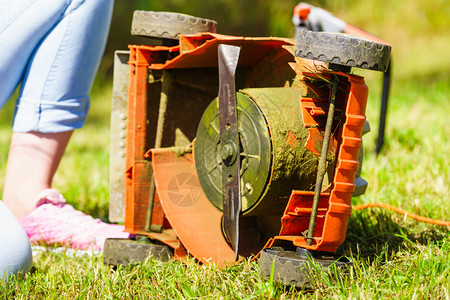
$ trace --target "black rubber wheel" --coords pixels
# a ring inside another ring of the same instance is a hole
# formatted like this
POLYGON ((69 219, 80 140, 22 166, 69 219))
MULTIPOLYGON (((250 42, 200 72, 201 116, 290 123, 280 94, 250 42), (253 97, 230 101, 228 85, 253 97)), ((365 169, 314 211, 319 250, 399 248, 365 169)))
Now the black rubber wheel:
POLYGON ((179 34, 195 34, 201 32, 209 32, 216 33, 217 22, 213 20, 205 19, 183 14, 168 12, 140 11, 136 9, 133 16, 131 30, 132 35, 166 39, 178 39, 179 34))
POLYGON ((295 55, 299 57, 323 61, 332 64, 348 67, 354 67, 385 72, 389 64, 391 48, 390 45, 378 43, 351 35, 340 33, 317 32, 306 30, 298 30, 296 37, 296 46, 295 55))
POLYGON ((320 268, 327 271, 331 265, 336 266, 339 270, 340 274, 344 275, 348 273, 348 267, 353 263, 345 257, 336 257, 332 255, 325 255, 298 247, 296 251, 285 250, 281 247, 264 248, 260 255, 259 267, 262 278, 269 280, 273 271, 273 281, 288 285, 293 285, 298 288, 311 289, 311 279, 314 274, 314 270, 320 268))
POLYGON ((104 247, 104 263, 110 265, 121 265, 126 266, 135 262, 143 262, 149 257, 163 261, 168 261, 173 256, 168 246, 152 244, 145 242, 141 242, 129 239, 121 239, 109 238, 111 239, 106 239, 104 247))

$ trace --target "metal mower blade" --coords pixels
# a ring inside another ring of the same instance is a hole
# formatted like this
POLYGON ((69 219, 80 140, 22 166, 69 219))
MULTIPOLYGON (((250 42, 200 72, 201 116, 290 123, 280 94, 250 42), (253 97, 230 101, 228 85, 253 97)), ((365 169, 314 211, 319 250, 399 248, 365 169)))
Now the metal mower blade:
POLYGON ((234 250, 236 261, 238 258, 239 226, 239 216, 241 209, 240 178, 240 151, 236 112, 235 72, 237 67, 240 51, 240 47, 229 45, 221 44, 218 48, 219 82, 219 109, 220 131, 220 153, 222 161, 222 187, 223 209, 223 221, 224 231, 234 250))

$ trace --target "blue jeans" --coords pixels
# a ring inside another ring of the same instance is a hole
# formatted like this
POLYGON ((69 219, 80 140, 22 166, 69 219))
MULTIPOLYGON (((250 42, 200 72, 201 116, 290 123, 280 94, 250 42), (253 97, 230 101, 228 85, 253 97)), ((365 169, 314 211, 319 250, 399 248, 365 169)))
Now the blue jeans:
POLYGON ((32 253, 29 241, 27 236, 17 220, 4 204, 0 199, 0 281, 7 281, 7 276, 16 275, 20 272, 26 272, 32 266, 32 253))
POLYGON ((13 130, 17 132, 35 131, 45 133, 63 132, 82 127, 86 119, 90 104, 89 92, 106 43, 114 0, 0 0, 0 109, 7 102, 18 85, 22 82, 14 117, 13 130))

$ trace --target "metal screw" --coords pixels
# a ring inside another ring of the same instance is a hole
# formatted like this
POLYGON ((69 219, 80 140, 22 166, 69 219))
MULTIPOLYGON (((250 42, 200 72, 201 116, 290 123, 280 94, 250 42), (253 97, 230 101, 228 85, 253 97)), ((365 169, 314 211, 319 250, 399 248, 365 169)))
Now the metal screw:
POLYGON ((233 155, 233 148, 230 144, 226 144, 221 147, 220 154, 223 161, 224 159, 224 161, 232 157, 233 155))

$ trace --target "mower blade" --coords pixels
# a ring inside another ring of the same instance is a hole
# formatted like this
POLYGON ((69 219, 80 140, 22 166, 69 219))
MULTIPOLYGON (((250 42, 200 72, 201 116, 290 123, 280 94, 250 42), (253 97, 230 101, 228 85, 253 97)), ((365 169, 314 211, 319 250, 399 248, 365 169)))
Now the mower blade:
POLYGON ((237 123, 236 108, 235 75, 239 57, 240 47, 222 44, 218 48, 219 78, 219 110, 220 132, 220 153, 222 161, 222 188, 223 210, 223 225, 226 236, 235 252, 235 259, 238 260, 239 224, 239 216, 241 209, 240 178, 240 155, 239 136, 237 123))

